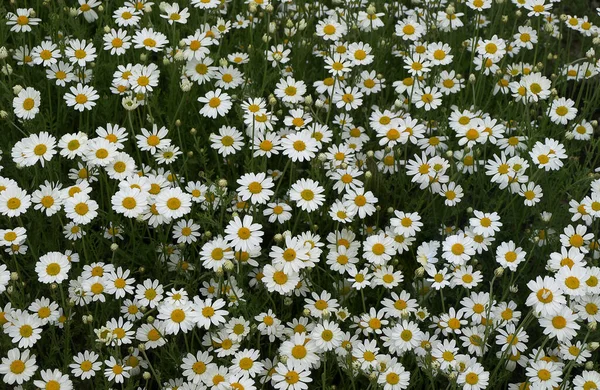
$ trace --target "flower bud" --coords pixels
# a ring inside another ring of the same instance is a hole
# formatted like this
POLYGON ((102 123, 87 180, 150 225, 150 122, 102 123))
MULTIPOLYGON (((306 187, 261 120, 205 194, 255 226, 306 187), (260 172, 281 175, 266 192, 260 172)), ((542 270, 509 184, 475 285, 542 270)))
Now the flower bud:
POLYGON ((425 272, 425 268, 421 266, 415 270, 415 276, 419 278, 423 276, 425 272))
POLYGON ((147 380, 151 379, 151 375, 150 372, 146 371, 145 371, 142 376, 143 376, 144 381, 145 380, 147 380))
POLYGON ((234 263, 230 260, 226 260, 224 263, 223 268, 227 271, 229 272, 233 270, 234 268, 234 263))
POLYGON ((19 279, 19 275, 18 272, 11 272, 10 277, 11 280, 13 281, 17 281, 19 279))

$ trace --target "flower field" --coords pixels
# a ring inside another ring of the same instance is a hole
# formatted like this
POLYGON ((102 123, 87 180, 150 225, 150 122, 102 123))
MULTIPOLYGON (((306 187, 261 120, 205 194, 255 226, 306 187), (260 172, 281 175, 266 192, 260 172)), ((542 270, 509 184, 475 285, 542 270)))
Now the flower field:
POLYGON ((242 390, 559 389, 600 389, 600 130, 600 9, 588 0, 323 0, 4 0, 0 5, 0 389, 242 390))

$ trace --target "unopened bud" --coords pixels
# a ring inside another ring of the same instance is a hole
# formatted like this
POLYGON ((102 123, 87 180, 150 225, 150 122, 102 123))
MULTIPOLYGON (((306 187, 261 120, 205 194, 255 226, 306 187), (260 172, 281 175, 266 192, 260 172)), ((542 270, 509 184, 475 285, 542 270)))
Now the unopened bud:
POLYGON ((230 260, 226 260, 223 265, 223 268, 227 271, 232 271, 234 269, 234 265, 232 261, 230 260))
POLYGON ((421 277, 424 275, 425 271, 424 267, 420 267, 415 270, 415 276, 420 278, 421 277))

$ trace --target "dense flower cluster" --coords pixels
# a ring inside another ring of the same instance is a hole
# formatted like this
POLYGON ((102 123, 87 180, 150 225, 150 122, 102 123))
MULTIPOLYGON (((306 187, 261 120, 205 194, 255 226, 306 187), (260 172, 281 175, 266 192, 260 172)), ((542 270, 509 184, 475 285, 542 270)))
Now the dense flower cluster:
POLYGON ((161 2, 146 0, 45 0, 28 9, 23 1, 11 0, 0 5, 0 247, 0 376, 4 385, 17 389, 125 388, 129 389, 296 390, 323 388, 399 390, 409 388, 599 389, 600 293, 600 145, 597 134, 600 29, 585 0, 434 0, 402 1, 200 0, 161 2))

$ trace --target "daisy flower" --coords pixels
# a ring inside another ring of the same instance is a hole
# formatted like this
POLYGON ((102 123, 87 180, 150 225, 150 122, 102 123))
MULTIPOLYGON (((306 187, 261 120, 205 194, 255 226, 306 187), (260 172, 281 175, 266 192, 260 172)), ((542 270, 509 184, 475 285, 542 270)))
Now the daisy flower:
POLYGON ((99 355, 95 352, 86 350, 82 353, 80 352, 75 356, 73 358, 73 363, 69 365, 71 369, 72 374, 77 378, 81 378, 83 380, 91 378, 95 376, 97 371, 101 370, 102 363, 98 361, 99 355))
POLYGON ((214 91, 210 91, 206 93, 204 97, 200 97, 197 99, 199 103, 203 103, 205 105, 200 109, 200 114, 205 117, 213 118, 217 118, 219 116, 225 116, 229 112, 232 107, 231 97, 225 93, 220 90, 222 89, 217 89, 214 91))
POLYGON ((196 296, 194 299, 192 307, 194 311, 190 313, 191 319, 196 323, 199 328, 209 329, 211 325, 218 326, 221 324, 226 322, 225 318, 228 314, 227 310, 222 309, 227 303, 222 299, 217 299, 214 301, 210 298, 203 300, 196 296))
POLYGON ((31 204, 31 196, 26 191, 21 189, 15 185, 7 188, 0 192, 0 214, 9 217, 17 217, 26 212, 31 204))
POLYGON ((100 206, 85 193, 76 193, 75 195, 67 199, 64 204, 64 207, 67 218, 78 224, 84 225, 90 223, 98 214, 97 210, 100 206))
POLYGON ((16 345, 20 348, 30 348, 34 346, 39 339, 41 339, 42 327, 42 321, 36 316, 20 310, 15 310, 6 316, 7 323, 4 326, 4 332, 12 339, 12 343, 16 345))
POLYGON ((0 365, 0 374, 2 374, 4 383, 11 385, 16 384, 20 385, 30 380, 36 372, 38 367, 36 364, 36 355, 32 355, 29 349, 26 349, 21 352, 18 348, 14 348, 7 351, 7 356, 2 358, 2 362, 0 365))
POLYGON ((463 390, 479 390, 487 388, 489 381, 490 376, 489 372, 485 371, 483 366, 479 363, 475 363, 467 367, 464 371, 460 373, 457 379, 457 383, 463 386, 463 390))
POLYGON ((169 42, 166 35, 156 31, 152 28, 143 28, 140 30, 136 31, 133 37, 132 41, 135 49, 143 48, 150 51, 154 52, 158 52, 162 51, 165 46, 169 44, 169 42))
POLYGON ((253 349, 245 349, 236 353, 231 363, 230 373, 235 374, 240 374, 247 377, 253 378, 257 375, 264 369, 264 365, 259 361, 260 357, 260 351, 253 349))
POLYGON ((282 295, 290 293, 300 281, 299 275, 292 272, 287 273, 283 271, 284 266, 283 264, 272 266, 274 265, 266 264, 262 271, 262 281, 269 292, 277 292, 282 295))
POLYGON ((308 389, 308 383, 312 382, 312 378, 310 376, 310 371, 305 369, 298 369, 290 362, 286 362, 286 364, 279 362, 276 367, 271 379, 275 388, 279 390, 304 390, 308 389))
POLYGON ((544 389, 552 389, 556 387, 559 387, 562 381, 561 374, 562 376, 562 366, 550 360, 540 360, 534 361, 530 361, 526 369, 526 375, 531 386, 535 388, 544 389))
POLYGON ((240 186, 237 190, 238 193, 244 201, 250 200, 252 203, 263 204, 267 202, 274 193, 271 189, 274 185, 272 178, 266 176, 266 174, 261 172, 257 174, 251 173, 245 174, 238 179, 237 182, 240 186))
POLYGON ((126 365, 125 361, 120 361, 116 360, 112 355, 109 359, 104 361, 105 368, 104 373, 105 377, 110 381, 114 381, 116 383, 124 383, 125 379, 130 377, 131 375, 130 373, 131 367, 126 365))
POLYGON ((239 216, 235 216, 233 220, 230 221, 225 229, 226 234, 225 239, 230 242, 235 251, 245 251, 247 252, 259 247, 262 242, 263 231, 262 230, 262 225, 253 222, 253 217, 249 215, 245 215, 242 221, 239 216))
POLYGON ((73 384, 68 375, 67 374, 63 374, 57 369, 52 370, 49 369, 45 370, 41 370, 40 373, 42 380, 34 380, 33 383, 37 388, 44 389, 53 388, 63 390, 69 390, 73 389, 73 384))
POLYGON ((565 125, 576 117, 578 110, 574 107, 575 103, 573 100, 562 97, 553 101, 549 110, 549 114, 550 120, 554 123, 558 124, 565 125))
POLYGON ((157 211, 162 215, 170 219, 177 219, 188 214, 191 210, 192 201, 191 199, 191 195, 182 191, 179 187, 164 189, 157 196, 155 202, 157 211))
POLYGON ((412 96, 412 101, 417 108, 424 108, 426 111, 435 110, 442 104, 442 94, 436 86, 431 87, 427 86, 422 89, 415 90, 414 94, 412 96))
POLYGON ((502 225, 499 215, 495 212, 491 213, 484 213, 475 209, 474 211, 475 218, 470 218, 469 223, 475 233, 482 236, 487 237, 494 236, 496 232, 499 232, 502 225))
POLYGON ((41 101, 40 94, 38 91, 31 87, 28 87, 21 90, 15 98, 13 98, 13 106, 14 112, 17 117, 21 119, 27 120, 32 119, 39 113, 40 101, 41 101))
POLYGON ((196 323, 192 315, 192 304, 188 302, 177 304, 163 302, 158 307, 158 312, 157 319, 164 321, 165 330, 165 334, 177 334, 180 332, 187 333, 195 327, 196 323))
POLYGON ((69 41, 68 45, 65 51, 65 55, 71 63, 79 65, 80 67, 84 67, 90 62, 92 62, 97 58, 96 51, 92 43, 88 43, 84 40, 73 39, 69 41))
POLYGON ((298 206, 304 211, 311 212, 318 209, 325 202, 325 196, 323 195, 324 189, 319 183, 311 179, 300 179, 292 185, 289 194, 290 200, 295 201, 298 206))
POLYGON ((307 370, 312 368, 319 360, 319 359, 316 353, 317 349, 315 342, 313 340, 309 340, 307 335, 304 333, 296 333, 288 340, 283 342, 279 349, 279 354, 288 357, 287 363, 291 365, 294 369, 301 370, 307 370))
POLYGON ((66 93, 64 96, 67 106, 72 107, 76 110, 82 112, 85 110, 90 110, 96 105, 95 100, 99 99, 97 92, 93 87, 79 83, 78 83, 76 87, 70 86, 70 93, 66 93))
POLYGON ((263 211, 263 216, 268 217, 268 221, 271 223, 277 222, 281 224, 289 220, 292 216, 291 210, 292 210, 291 206, 284 202, 273 202, 267 204, 267 207, 263 211))
POLYGON ((459 265, 465 264, 475 253, 473 241, 470 237, 462 235, 452 235, 445 238, 442 250, 443 250, 442 257, 452 264, 459 265))
POLYGON ((127 31, 119 28, 118 30, 112 29, 103 35, 104 46, 104 50, 109 51, 111 55, 119 56, 125 54, 127 50, 131 47, 131 37, 127 35, 127 31))
POLYGON ((316 32, 317 36, 322 37, 326 41, 337 41, 345 35, 347 31, 346 25, 331 19, 326 20, 320 20, 317 24, 316 28, 316 32))
POLYGON ((401 390, 405 389, 409 386, 410 380, 410 372, 406 371, 404 367, 401 363, 396 363, 386 368, 384 372, 380 373, 377 379, 378 384, 383 385, 383 390, 401 390))
POLYGON ((56 152, 55 148, 56 144, 56 138, 45 131, 38 134, 32 134, 25 143, 23 152, 25 159, 25 163, 28 167, 40 162, 42 166, 44 166, 45 161, 50 161, 56 152))
POLYGON ((57 64, 50 64, 48 69, 46 69, 46 75, 49 80, 55 80, 56 85, 63 87, 67 85, 65 84, 78 80, 73 72, 74 68, 73 65, 67 63, 60 60, 57 64))
POLYGON ((306 84, 302 81, 297 81, 289 75, 286 79, 282 79, 276 84, 276 88, 274 92, 276 97, 280 98, 284 102, 293 104, 302 102, 304 99, 304 95, 306 92, 306 84))
POLYGON ((177 243, 185 243, 190 244, 197 241, 198 237, 200 237, 200 233, 198 231, 200 228, 200 226, 194 223, 193 220, 179 220, 173 228, 173 236, 177 241, 177 243))
POLYGON ((234 154, 241 149, 242 146, 244 146, 243 138, 243 134, 234 127, 228 126, 221 126, 219 129, 218 134, 212 133, 210 134, 209 139, 212 142, 211 147, 217 151, 221 155, 225 157, 230 154, 234 154))
POLYGON ((40 18, 31 17, 35 10, 32 8, 16 8, 16 14, 12 12, 8 12, 6 15, 7 22, 5 23, 11 27, 10 31, 15 32, 28 32, 32 31, 31 26, 37 25, 41 22, 40 18))
POLYGON ((283 155, 287 156, 294 162, 299 161, 297 162, 309 161, 315 157, 318 150, 319 149, 317 141, 313 138, 310 130, 306 129, 296 133, 292 133, 288 134, 282 139, 281 144, 283 155))
POLYGON ((551 276, 537 276, 536 280, 531 280, 527 283, 527 287, 532 291, 528 296, 526 301, 526 305, 531 307, 538 313, 543 316, 550 316, 558 313, 562 311, 566 304, 566 300, 560 289, 560 287, 556 281, 551 276))
POLYGON ((131 73, 128 79, 130 88, 136 93, 140 93, 145 94, 153 90, 153 88, 157 86, 159 81, 160 71, 157 65, 151 62, 148 66, 144 65, 137 64, 132 68, 131 73))
POLYGON ((160 15, 162 18, 166 19, 171 26, 175 23, 186 24, 190 14, 187 7, 180 10, 180 7, 178 3, 174 3, 170 4, 166 4, 162 10, 165 13, 160 15))

